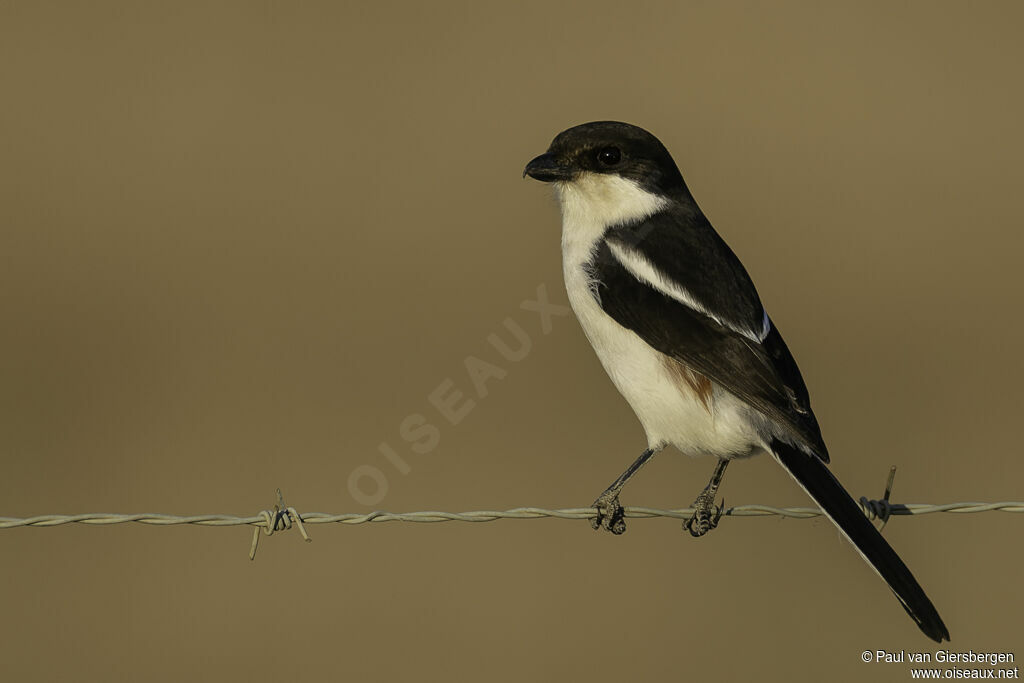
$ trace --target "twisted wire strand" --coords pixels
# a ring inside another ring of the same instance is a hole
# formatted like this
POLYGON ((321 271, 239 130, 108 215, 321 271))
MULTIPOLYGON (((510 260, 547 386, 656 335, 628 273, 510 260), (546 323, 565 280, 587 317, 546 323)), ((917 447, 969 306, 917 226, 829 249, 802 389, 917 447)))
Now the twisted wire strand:
MULTIPOLYGON (((51 514, 24 518, 0 517, 0 529, 23 527, 51 527, 69 524, 104 525, 135 523, 160 526, 183 525, 208 526, 254 526, 272 532, 290 527, 291 523, 316 524, 338 523, 351 525, 368 523, 393 522, 431 523, 455 521, 462 522, 487 522, 502 519, 591 519, 597 516, 597 510, 591 507, 552 509, 525 507, 506 510, 482 510, 462 512, 422 511, 399 513, 383 511, 337 514, 313 512, 297 513, 293 507, 272 510, 246 517, 217 514, 183 516, 157 513, 92 513, 65 515, 51 514)), ((937 504, 901 504, 862 499, 861 504, 869 518, 881 520, 886 513, 893 516, 933 514, 941 512, 959 514, 998 511, 1010 513, 1024 513, 1024 502, 964 502, 937 504)), ((727 508, 722 515, 737 517, 778 516, 792 518, 811 518, 824 514, 820 509, 812 507, 778 507, 763 505, 741 505, 727 508)), ((633 506, 625 508, 626 517, 637 519, 658 518, 688 519, 693 513, 693 508, 665 509, 633 506)))

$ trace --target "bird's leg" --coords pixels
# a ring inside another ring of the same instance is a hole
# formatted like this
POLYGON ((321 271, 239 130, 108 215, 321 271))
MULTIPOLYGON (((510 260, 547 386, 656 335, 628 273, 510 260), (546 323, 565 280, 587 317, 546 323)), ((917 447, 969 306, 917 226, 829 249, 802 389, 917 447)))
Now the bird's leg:
POLYGON ((628 481, 657 451, 649 447, 593 502, 592 506, 597 509, 597 516, 590 521, 594 529, 604 528, 617 536, 625 532, 624 510, 619 501, 618 497, 621 490, 628 481))
POLYGON ((683 528, 688 530, 693 537, 700 537, 716 527, 724 510, 724 499, 721 506, 715 505, 715 497, 729 460, 720 458, 713 473, 709 483, 693 503, 694 515, 683 523, 683 528))

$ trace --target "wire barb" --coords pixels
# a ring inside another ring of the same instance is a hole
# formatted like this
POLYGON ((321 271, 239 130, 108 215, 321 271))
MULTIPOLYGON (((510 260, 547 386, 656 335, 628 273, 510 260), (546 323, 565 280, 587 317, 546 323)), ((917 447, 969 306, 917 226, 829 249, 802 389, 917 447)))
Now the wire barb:
POLYGON ((881 500, 872 500, 862 496, 859 500, 860 505, 867 516, 871 519, 879 519, 882 523, 878 531, 882 531, 885 527, 893 513, 894 508, 890 501, 890 497, 896 472, 896 466, 891 466, 888 477, 883 497, 881 500))
POLYGON ((261 523, 254 524, 253 535, 249 555, 249 560, 254 561, 261 533, 270 537, 275 531, 290 529, 294 521, 306 543, 312 541, 305 529, 302 518, 294 507, 285 507, 280 487, 276 491, 277 502, 273 511, 264 510, 259 513, 261 523))

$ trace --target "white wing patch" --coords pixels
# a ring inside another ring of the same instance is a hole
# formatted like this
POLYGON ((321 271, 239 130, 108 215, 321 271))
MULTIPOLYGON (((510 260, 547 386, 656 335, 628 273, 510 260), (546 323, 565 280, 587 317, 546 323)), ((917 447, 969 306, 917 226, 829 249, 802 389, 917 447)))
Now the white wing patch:
POLYGON ((665 295, 755 342, 760 343, 766 338, 771 328, 771 324, 766 312, 763 311, 762 325, 760 330, 743 327, 721 318, 709 310, 685 288, 656 268, 650 261, 637 251, 613 242, 609 240, 608 245, 612 254, 634 277, 665 295))
POLYGON ((758 342, 763 342, 768 335, 771 329, 771 322, 768 315, 766 310, 763 309, 762 329, 758 338, 758 342))

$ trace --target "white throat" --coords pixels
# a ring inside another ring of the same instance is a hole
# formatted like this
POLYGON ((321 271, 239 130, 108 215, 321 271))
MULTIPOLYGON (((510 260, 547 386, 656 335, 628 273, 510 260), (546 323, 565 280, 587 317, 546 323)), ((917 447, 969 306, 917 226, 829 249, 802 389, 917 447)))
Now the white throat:
POLYGON ((615 175, 584 172, 573 181, 554 183, 561 207, 563 231, 563 251, 589 250, 603 234, 606 228, 613 225, 640 221, 666 207, 669 200, 642 189, 638 183, 615 175))

